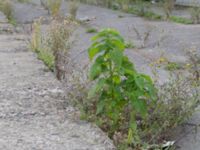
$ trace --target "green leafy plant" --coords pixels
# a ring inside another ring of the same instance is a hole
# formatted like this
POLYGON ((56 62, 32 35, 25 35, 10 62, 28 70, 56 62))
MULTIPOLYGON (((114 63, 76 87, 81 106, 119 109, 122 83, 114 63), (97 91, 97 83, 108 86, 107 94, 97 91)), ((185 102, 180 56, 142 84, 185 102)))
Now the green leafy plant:
MULTIPOLYGON (((68 72, 66 80, 68 91, 67 95, 70 102, 81 110, 81 117, 79 118, 94 122, 111 137, 118 150, 132 149, 137 150, 143 149, 148 150, 155 149, 160 150, 173 148, 173 144, 166 146, 166 141, 171 141, 171 134, 176 127, 184 123, 194 112, 199 104, 199 80, 196 79, 200 76, 196 71, 197 64, 190 68, 195 72, 195 78, 193 78, 193 71, 191 76, 187 77, 183 76, 183 73, 177 72, 172 72, 168 82, 161 85, 159 82, 155 84, 158 90, 155 89, 150 80, 143 79, 142 75, 136 72, 133 65, 123 53, 125 44, 124 41, 117 31, 110 29, 106 29, 99 33, 93 39, 93 43, 89 49, 89 53, 90 57, 93 62, 92 67, 87 65, 77 70, 80 66, 72 63, 71 67, 68 66, 68 72), (87 77, 88 70, 90 70, 90 81, 87 77), (146 89, 152 89, 152 92, 146 92, 146 89), (152 99, 156 99, 156 101, 149 101, 152 99), (112 67, 108 67, 110 63, 112 67), (149 93, 153 93, 151 97, 149 93)), ((192 57, 191 64, 199 62, 196 55, 192 57)), ((170 62, 166 58, 161 57, 158 62, 166 63, 170 62)))
POLYGON ((145 118, 147 115, 147 107, 150 106, 155 99, 156 89, 155 91, 154 85, 150 77, 144 74, 141 74, 136 71, 134 66, 129 60, 123 53, 125 48, 125 44, 124 40, 116 30, 112 29, 105 29, 92 38, 93 43, 88 50, 90 60, 93 60, 94 62, 90 70, 90 79, 96 82, 95 86, 91 89, 89 93, 89 97, 99 97, 96 106, 96 115, 103 117, 106 121, 110 122, 112 131, 111 136, 118 130, 120 125, 123 121, 124 116, 129 115, 128 120, 129 124, 127 130, 128 133, 127 136, 128 143, 132 143, 134 138, 138 140, 137 133, 137 129, 136 116, 138 115, 145 118))
POLYGON ((47 66, 49 70, 53 72, 54 70, 54 59, 55 59, 52 53, 50 52, 46 49, 42 49, 42 51, 41 49, 39 53, 38 51, 38 59, 42 60, 46 66, 47 66))

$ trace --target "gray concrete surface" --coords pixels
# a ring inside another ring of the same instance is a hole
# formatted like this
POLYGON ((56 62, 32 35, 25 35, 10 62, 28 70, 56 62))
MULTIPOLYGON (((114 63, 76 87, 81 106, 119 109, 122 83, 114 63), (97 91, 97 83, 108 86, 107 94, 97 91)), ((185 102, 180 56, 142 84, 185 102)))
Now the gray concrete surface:
POLYGON ((115 149, 111 141, 100 129, 93 125, 84 121, 80 121, 77 116, 77 112, 66 101, 64 92, 60 83, 56 79, 54 75, 46 68, 42 62, 37 59, 36 54, 28 50, 27 45, 27 36, 19 33, 10 34, 2 33, 0 35, 0 72, 1 70, 0 79, 0 149, 3 150, 108 150, 115 149))
MULTIPOLYGON (((126 53, 135 64, 138 70, 153 76, 150 64, 163 56, 171 61, 183 63, 187 63, 188 58, 185 52, 195 46, 200 53, 200 41, 199 43, 200 35, 200 25, 185 25, 168 22, 152 21, 148 21, 130 14, 126 14, 98 7, 85 5, 81 5, 78 14, 78 18, 85 18, 83 17, 94 18, 88 22, 87 26, 95 27, 99 30, 109 27, 119 30, 126 40, 131 42, 137 46, 135 47, 140 47, 141 41, 137 37, 136 33, 134 32, 133 27, 136 27, 142 36, 151 28, 153 29, 145 48, 128 49, 126 53)), ((200 132, 193 132, 194 126, 200 124, 200 113, 197 111, 187 124, 179 128, 178 134, 174 136, 177 141, 176 143, 180 150, 200 150, 200 132)), ((83 66, 88 63, 87 51, 86 50, 90 44, 90 39, 94 34, 87 34, 85 26, 81 26, 75 31, 74 38, 74 43, 70 48, 71 57, 74 58, 78 66, 83 66)), ((18 4, 14 5, 16 14, 15 15, 18 23, 29 23, 33 21, 33 19, 40 17, 42 15, 46 17, 47 11, 45 10, 34 1, 35 5, 29 4, 18 4)), ((45 77, 41 74, 47 74, 40 67, 40 71, 35 73, 39 73, 41 77, 38 79, 38 75, 33 81, 36 86, 40 80, 42 81, 39 85, 44 83, 47 87, 52 87, 58 83, 51 84, 49 85, 49 77, 45 77), (48 78, 48 82, 44 81, 48 78)), ((160 81, 165 82, 169 77, 167 71, 161 68, 158 71, 160 81)), ((52 102, 38 103, 40 109, 47 111, 42 105, 55 105, 55 98, 52 102)), ((5 90, 8 85, 7 84, 12 85, 11 79, 8 72, 3 76, 7 76, 7 80, 5 80, 5 90), (7 82, 8 79, 11 83, 7 82)), ((34 67, 39 66, 41 67, 41 61, 40 63, 34 59, 34 63, 30 61, 30 65, 36 63, 33 67, 32 73, 34 72, 34 67)), ((62 7, 62 13, 68 15, 66 2, 62 7)), ((15 57, 20 59, 24 55, 20 53, 18 56, 8 55, 11 56, 9 63, 15 57)), ((3 58, 7 57, 8 54, 4 55, 2 53, 2 59, 1 63, 5 63, 3 58)), ((40 120, 41 115, 36 113, 37 115, 31 115, 28 112, 28 116, 36 117, 38 114, 40 120)), ((31 121, 35 124, 38 131, 43 129, 38 127, 36 122, 31 121)), ((9 48, 10 44, 7 46, 3 46, 11 51, 14 49, 9 48)), ((34 134, 30 130, 30 134, 28 131, 24 135, 34 134)), ((44 136, 48 129, 43 132, 43 137, 44 136)), ((44 124, 49 121, 42 120, 44 124)), ((19 129, 22 130, 20 125, 18 124, 19 129)), ((31 59, 33 54, 29 54, 31 59)), ((28 74, 29 78, 33 74, 28 74)), ((21 70, 25 71, 24 66, 21 70)), ((11 91, 17 91, 16 89, 10 90, 11 91)), ((15 48, 15 50, 17 45, 13 44, 15 48)), ((39 92, 44 90, 35 90, 39 92)), ((47 120, 53 121, 47 117, 47 120)), ((26 91, 25 89, 19 91, 26 91)), ((33 110, 37 108, 36 105, 33 110)), ((51 81, 53 77, 50 77, 51 81)), ((20 90, 20 87, 16 88, 20 90)), ((25 60, 26 64, 28 64, 25 60)), ((18 71, 16 70, 12 72, 18 71)))

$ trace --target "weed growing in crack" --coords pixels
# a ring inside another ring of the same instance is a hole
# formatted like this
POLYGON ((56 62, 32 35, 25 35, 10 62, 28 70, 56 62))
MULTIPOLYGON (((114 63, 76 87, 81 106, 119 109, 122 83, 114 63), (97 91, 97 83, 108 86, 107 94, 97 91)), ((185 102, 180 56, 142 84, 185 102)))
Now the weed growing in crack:
POLYGON ((175 16, 171 16, 170 15, 169 20, 177 23, 188 24, 192 24, 193 23, 191 19, 189 19, 182 17, 175 16))
POLYGON ((170 71, 174 71, 182 69, 184 69, 182 65, 178 63, 174 62, 167 62, 166 66, 165 67, 166 70, 170 71))
POLYGON ((72 21, 69 19, 66 19, 62 20, 53 20, 50 25, 46 33, 47 34, 42 34, 41 29, 41 25, 40 21, 36 21, 33 25, 33 29, 32 36, 30 44, 32 50, 33 49, 37 54, 38 52, 38 58, 42 60, 48 66, 50 70, 55 71, 56 73, 57 78, 60 80, 64 78, 65 70, 63 63, 65 63, 67 59, 69 47, 70 47, 70 42, 69 40, 74 28, 77 24, 78 23, 72 21))
POLYGON ((89 70, 88 66, 79 70, 72 68, 77 68, 72 65, 71 72, 68 73, 68 83, 67 81, 69 99, 79 107, 81 111, 81 118, 94 122, 106 132, 107 132, 114 142, 118 149, 163 149, 164 141, 170 140, 170 133, 174 128, 183 123, 192 115, 199 103, 199 95, 198 84, 194 85, 194 80, 195 79, 181 76, 181 72, 177 75, 173 73, 169 81, 163 85, 156 84, 157 92, 154 103, 142 96, 140 97, 145 99, 146 104, 138 103, 139 99, 137 99, 137 92, 133 92, 137 89, 137 85, 143 87, 149 87, 143 82, 138 82, 138 75, 141 76, 131 67, 134 67, 123 54, 123 50, 125 44, 121 36, 116 31, 110 30, 104 30, 95 36, 93 43, 88 52, 93 63, 89 70), (90 71, 90 81, 87 77, 87 71, 90 71), (135 73, 135 79, 130 78, 135 73), (123 66, 125 61, 127 63, 124 68, 123 66), (108 39, 112 39, 110 44, 108 39), (107 43, 110 47, 105 47, 107 43), (131 87, 133 87, 136 86, 133 91, 131 87))
POLYGON ((145 127, 150 131, 149 133, 151 134, 151 138, 148 137, 149 140, 148 143, 155 143, 161 140, 162 138, 167 139, 170 134, 166 134, 168 133, 174 129, 174 128, 183 123, 193 114, 199 103, 199 90, 193 83, 193 79, 190 79, 187 77, 182 76, 178 74, 174 74, 171 77, 170 81, 162 85, 158 85, 159 92, 158 96, 158 100, 154 107, 152 112, 149 116, 148 120, 145 121, 147 126, 145 127))
POLYGON ((133 42, 129 41, 128 40, 125 44, 125 48, 130 49, 135 48, 135 46, 133 42))
POLYGON ((30 42, 30 47, 33 51, 37 53, 38 57, 38 59, 42 60, 47 67, 52 71, 54 71, 54 58, 55 60, 53 53, 46 48, 45 46, 46 46, 44 37, 42 36, 41 25, 40 20, 38 20, 34 22, 32 26, 33 31, 32 32, 32 36, 30 42))
POLYGON ((86 29, 86 33, 97 33, 99 31, 95 28, 91 28, 93 27, 86 29))
POLYGON ((55 60, 54 59, 55 65, 55 69, 57 78, 60 80, 64 78, 65 70, 64 66, 62 62, 66 62, 68 56, 68 52, 70 47, 70 38, 77 23, 68 19, 66 19, 62 21, 55 21, 57 20, 52 21, 48 34, 47 41, 48 45, 48 49, 53 53, 55 60))
POLYGON ((90 79, 96 80, 95 86, 91 89, 89 93, 89 97, 96 97, 96 99, 98 94, 98 99, 93 107, 96 107, 96 115, 101 118, 96 120, 102 125, 106 123, 109 130, 109 134, 112 138, 118 130, 119 131, 121 126, 124 121, 123 117, 127 119, 127 143, 132 144, 134 140, 138 141, 137 129, 136 116, 140 114, 141 117, 146 117, 147 113, 147 104, 151 104, 155 97, 155 89, 151 80, 149 76, 143 74, 137 73, 133 65, 123 53, 125 47, 125 43, 123 39, 118 32, 112 29, 107 29, 102 31, 93 38, 93 43, 88 50, 89 55, 90 59, 94 61, 90 71, 90 79), (104 117, 104 122, 102 119, 104 117))

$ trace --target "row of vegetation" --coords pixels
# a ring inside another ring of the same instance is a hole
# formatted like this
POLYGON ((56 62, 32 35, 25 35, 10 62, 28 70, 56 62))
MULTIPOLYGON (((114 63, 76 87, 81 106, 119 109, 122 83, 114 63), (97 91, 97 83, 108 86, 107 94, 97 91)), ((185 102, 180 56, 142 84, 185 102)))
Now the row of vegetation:
POLYGON ((153 5, 152 6, 151 1, 139 0, 95 0, 81 0, 81 2, 97 5, 104 6, 115 10, 117 9, 143 17, 150 20, 166 20, 175 22, 179 23, 188 24, 195 24, 200 23, 200 12, 199 14, 200 9, 197 7, 191 7, 190 10, 191 18, 186 18, 178 16, 174 16, 173 17, 172 12, 175 7, 175 0, 162 0, 155 6, 159 6, 163 11, 165 15, 163 16, 152 11, 151 8, 153 5))
MULTIPOLYGON (((76 15, 79 4, 79 2, 82 2, 92 4, 99 5, 114 9, 119 9, 129 13, 132 13, 150 20, 167 20, 179 23, 188 24, 195 24, 200 23, 200 9, 197 7, 191 7, 190 11, 191 17, 190 19, 182 17, 172 15, 172 12, 175 6, 174 5, 174 0, 169 0, 161 1, 161 6, 164 11, 165 15, 166 16, 163 16, 152 11, 150 10, 151 6, 150 2, 138 0, 100 0, 68 0, 70 1, 70 5, 72 5, 70 11, 72 15, 73 13, 72 17, 76 15)), ((0 10, 5 13, 5 14, 11 23, 15 25, 15 21, 13 17, 13 11, 12 4, 11 0, 0 0, 0 10)), ((58 9, 60 6, 62 2, 62 0, 41 0, 41 4, 47 9, 49 13, 56 15, 57 12, 58 14, 58 9)), ((28 2, 30 1, 28 0, 18 0, 18 1, 23 3, 28 2)))

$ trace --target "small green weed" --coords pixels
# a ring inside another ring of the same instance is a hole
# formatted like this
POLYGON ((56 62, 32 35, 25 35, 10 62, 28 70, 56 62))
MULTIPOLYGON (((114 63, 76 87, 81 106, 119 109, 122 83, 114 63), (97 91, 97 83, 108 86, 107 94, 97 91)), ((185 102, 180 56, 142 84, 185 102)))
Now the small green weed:
POLYGON ((118 18, 124 18, 124 16, 122 15, 118 15, 118 18))
POLYGON ((129 41, 125 43, 125 48, 129 49, 134 48, 135 48, 135 46, 133 42, 129 41))
POLYGON ((16 20, 12 17, 12 18, 8 20, 10 24, 14 25, 12 26, 17 26, 17 24, 16 20))
POLYGON ((31 1, 29 0, 18 0, 18 2, 23 3, 27 3, 31 1))
POLYGON ((131 13, 145 18, 151 20, 162 20, 163 17, 161 15, 157 14, 152 11, 142 11, 137 9, 139 8, 131 8, 130 10, 129 8, 129 13, 131 13))
POLYGON ((182 65, 175 62, 168 62, 166 66, 165 67, 166 70, 173 71, 183 69, 183 67, 181 66, 182 65))
POLYGON ((88 28, 86 31, 86 33, 97 33, 99 31, 95 28, 88 28))
POLYGON ((148 11, 144 13, 143 17, 150 20, 162 20, 162 16, 151 11, 148 11))
POLYGON ((38 59, 42 60, 44 63, 49 69, 50 70, 53 72, 55 67, 54 66, 55 63, 54 60, 55 59, 52 53, 44 49, 43 50, 39 50, 38 53, 38 59))
POLYGON ((186 24, 192 24, 193 23, 191 19, 184 18, 182 17, 174 16, 170 16, 169 20, 177 23, 186 24))

